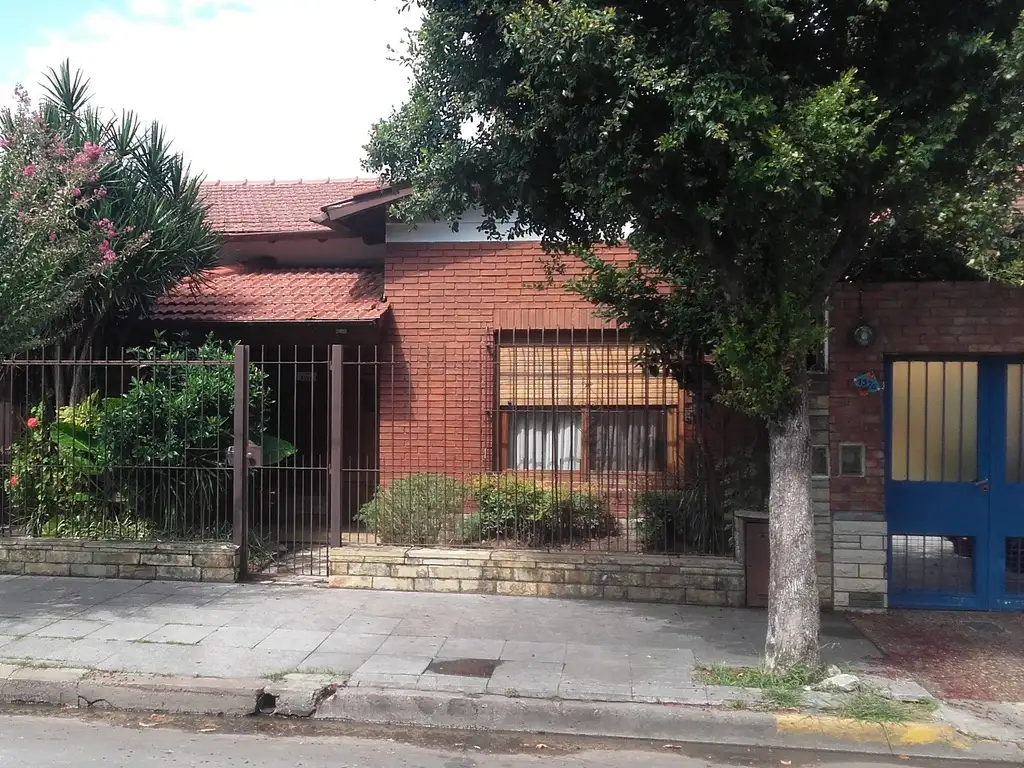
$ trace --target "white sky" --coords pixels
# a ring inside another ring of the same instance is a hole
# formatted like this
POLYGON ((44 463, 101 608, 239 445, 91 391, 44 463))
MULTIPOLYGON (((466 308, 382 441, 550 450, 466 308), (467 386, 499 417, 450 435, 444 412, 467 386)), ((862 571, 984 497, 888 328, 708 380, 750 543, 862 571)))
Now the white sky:
MULTIPOLYGON (((144 119, 159 119, 192 165, 213 180, 313 179, 360 175, 361 150, 372 122, 385 116, 405 98, 407 73, 389 59, 388 45, 401 49, 405 27, 417 25, 414 13, 399 14, 400 0, 34 0, 31 33, 12 47, 9 35, 0 35, 5 51, 0 54, 0 99, 7 102, 15 81, 23 81, 35 95, 41 72, 67 58, 91 78, 95 102, 111 107, 134 109, 144 119), (65 11, 40 18, 39 10, 65 11)), ((0 0, 0 28, 10 21, 32 0, 0 0)))

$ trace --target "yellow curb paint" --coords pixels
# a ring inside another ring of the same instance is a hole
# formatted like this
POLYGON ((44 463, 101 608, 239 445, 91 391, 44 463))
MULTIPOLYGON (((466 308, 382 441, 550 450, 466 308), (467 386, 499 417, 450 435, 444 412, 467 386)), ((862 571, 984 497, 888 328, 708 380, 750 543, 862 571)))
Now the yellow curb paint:
POLYGON ((958 736, 957 732, 951 726, 925 723, 881 724, 831 716, 777 714, 776 719, 776 731, 781 734, 806 734, 823 735, 839 739, 862 742, 885 743, 906 746, 942 743, 964 751, 968 747, 958 736))
POLYGON ((886 731, 892 744, 905 746, 944 743, 956 749, 965 750, 969 747, 960 737, 956 730, 950 726, 946 725, 919 723, 906 723, 902 724, 886 724, 886 731))

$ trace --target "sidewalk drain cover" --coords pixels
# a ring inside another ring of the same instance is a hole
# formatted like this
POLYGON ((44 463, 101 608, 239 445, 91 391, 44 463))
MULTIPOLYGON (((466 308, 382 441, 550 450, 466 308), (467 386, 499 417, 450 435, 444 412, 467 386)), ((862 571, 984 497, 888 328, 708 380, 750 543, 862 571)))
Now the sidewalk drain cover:
POLYGON ((496 660, 474 659, 434 659, 428 666, 426 671, 442 675, 490 678, 500 662, 496 660))

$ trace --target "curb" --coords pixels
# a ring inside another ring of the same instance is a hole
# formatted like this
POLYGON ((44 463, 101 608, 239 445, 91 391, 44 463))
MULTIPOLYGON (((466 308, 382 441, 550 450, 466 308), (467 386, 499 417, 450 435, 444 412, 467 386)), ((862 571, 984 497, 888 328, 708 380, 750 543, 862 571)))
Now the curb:
POLYGON ((971 762, 986 761, 1022 763, 1024 750, 1013 742, 978 741, 962 736, 946 723, 875 724, 829 716, 769 713, 700 708, 680 705, 517 698, 361 687, 340 688, 321 703, 313 718, 365 724, 535 733, 684 742, 730 746, 753 746, 918 757, 937 757, 971 762))
POLYGON ((507 697, 368 687, 337 687, 304 675, 276 686, 264 680, 243 678, 229 679, 120 674, 65 668, 6 668, 0 664, 0 694, 0 705, 34 705, 206 715, 248 716, 256 714, 258 706, 274 716, 298 716, 368 725, 382 725, 650 740, 731 746, 752 746, 913 757, 936 757, 964 761, 1024 762, 1024 748, 1013 742, 973 740, 945 723, 876 724, 828 716, 736 711, 679 705, 507 697), (274 708, 259 704, 269 694, 277 702, 274 708))
POLYGON ((229 679, 161 676, 140 674, 110 674, 71 668, 19 668, 0 681, 0 705, 45 705, 91 709, 154 711, 177 714, 226 715, 241 716, 253 714, 257 697, 263 690, 266 681, 251 679, 229 679))

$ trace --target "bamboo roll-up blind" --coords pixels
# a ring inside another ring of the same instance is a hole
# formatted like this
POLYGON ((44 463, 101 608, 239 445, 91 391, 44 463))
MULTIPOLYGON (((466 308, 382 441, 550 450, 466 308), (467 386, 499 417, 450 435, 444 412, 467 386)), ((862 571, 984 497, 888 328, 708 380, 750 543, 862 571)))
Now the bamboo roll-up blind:
POLYGON ((501 405, 533 406, 658 406, 679 404, 679 387, 671 378, 649 375, 634 361, 641 348, 634 345, 538 345, 501 347, 499 357, 499 399, 501 405))

